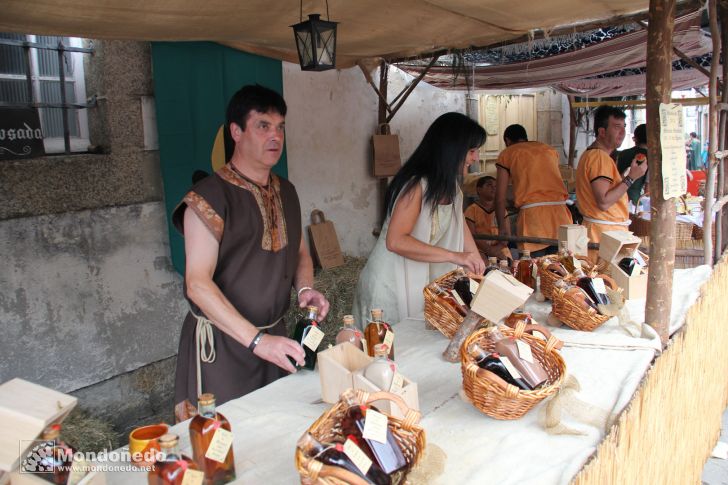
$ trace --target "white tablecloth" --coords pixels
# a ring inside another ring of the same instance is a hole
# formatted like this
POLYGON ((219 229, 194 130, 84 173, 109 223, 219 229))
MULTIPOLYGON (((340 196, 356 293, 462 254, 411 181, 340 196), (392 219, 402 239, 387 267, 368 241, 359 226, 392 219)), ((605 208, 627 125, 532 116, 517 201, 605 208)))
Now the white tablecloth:
MULTIPOLYGON (((448 342, 439 332, 425 329, 422 321, 406 320, 396 325, 396 360, 403 374, 418 383, 420 407, 428 443, 439 446, 447 456, 444 473, 429 483, 560 484, 568 483, 578 472, 605 435, 605 420, 598 419, 601 411, 616 416, 628 403, 659 349, 659 340, 651 329, 645 330, 643 339, 631 337, 613 319, 592 333, 579 332, 566 328, 554 329, 554 333, 566 343, 562 351, 570 375, 578 380, 581 390, 576 396, 582 404, 564 397, 563 425, 583 434, 547 434, 542 423, 546 403, 542 402, 518 421, 500 421, 485 416, 460 397, 461 379, 460 365, 446 362, 440 356, 448 342)), ((299 480, 294 464, 295 443, 300 436, 329 406, 320 402, 320 384, 317 372, 301 371, 243 397, 220 406, 219 410, 231 421, 234 436, 237 482, 248 484, 294 484, 299 480)), ((681 327, 687 310, 699 295, 699 289, 710 275, 710 269, 704 266, 675 272, 671 330, 681 327)), ((107 473, 109 484, 141 484, 147 479, 144 473, 107 473)), ((529 301, 526 308, 543 323, 550 304, 529 301)), ((633 318, 643 320, 644 300, 629 301, 628 307, 633 318)), ((180 436, 183 449, 189 451, 188 422, 173 427, 180 436)))

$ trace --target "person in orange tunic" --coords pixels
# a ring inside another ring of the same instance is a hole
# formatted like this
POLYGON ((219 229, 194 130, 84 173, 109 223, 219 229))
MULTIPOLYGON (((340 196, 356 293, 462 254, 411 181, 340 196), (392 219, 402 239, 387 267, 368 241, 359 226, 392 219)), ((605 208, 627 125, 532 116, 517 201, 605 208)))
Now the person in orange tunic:
MULTIPOLYGON (((507 148, 500 153, 496 166, 498 171, 496 194, 496 213, 501 235, 508 235, 510 231, 503 223, 506 211, 506 193, 509 182, 513 185, 514 201, 519 210, 517 222, 517 235, 557 239, 559 225, 572 223, 571 214, 566 205, 568 194, 559 170, 559 155, 552 147, 537 141, 528 141, 526 130, 523 126, 515 124, 507 127, 502 136, 507 148)), ((536 257, 557 252, 557 247, 544 244, 526 243, 519 243, 519 249, 529 250, 532 256, 536 257)))
MULTIPOLYGON (((621 145, 625 135, 625 122, 626 114, 618 108, 602 105, 595 110, 594 121, 596 140, 584 153, 580 158, 576 174, 576 192, 579 209, 584 217, 584 224, 587 228, 589 240, 596 243, 600 242, 602 231, 627 230, 629 225, 627 189, 647 171, 648 165, 646 161, 641 164, 637 163, 636 159, 632 160, 626 175, 622 176, 610 154, 621 145)), ((590 250, 589 257, 596 262, 597 256, 596 251, 590 250)))
MULTIPOLYGON (((476 186, 478 200, 468 206, 464 214, 466 222, 472 234, 497 235, 499 233, 495 215, 495 195, 496 179, 489 174, 478 179, 476 186)), ((477 239, 474 241, 484 259, 488 257, 496 257, 500 259, 510 259, 511 255, 505 242, 477 239)))

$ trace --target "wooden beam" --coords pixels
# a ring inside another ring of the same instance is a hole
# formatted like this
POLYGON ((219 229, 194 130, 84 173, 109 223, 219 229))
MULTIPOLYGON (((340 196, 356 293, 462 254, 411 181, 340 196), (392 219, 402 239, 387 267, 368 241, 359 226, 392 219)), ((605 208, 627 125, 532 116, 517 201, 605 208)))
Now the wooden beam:
POLYGON ((423 70, 417 78, 413 80, 410 84, 405 90, 404 94, 399 102, 391 111, 387 118, 387 122, 391 121, 391 120, 404 103, 414 89, 429 71, 436 62, 440 55, 433 57, 431 61, 427 67, 423 70))
MULTIPOLYGON (((728 79, 728 6, 724 0, 717 4, 718 17, 720 22, 721 40, 723 88, 721 94, 721 101, 718 105, 720 120, 720 131, 719 135, 720 143, 719 150, 725 151, 728 140, 728 91, 725 87, 725 80, 728 79)), ((721 258, 724 246, 724 241, 728 240, 728 213, 722 210, 718 210, 716 220, 715 257, 717 261, 721 258)), ((718 183, 718 197, 719 201, 725 198, 726 190, 726 179, 728 175, 725 162, 721 159, 718 183)), ((721 208, 725 204, 721 204, 721 208)))
POLYGON ((650 264, 645 311, 645 322, 654 328, 660 337, 663 347, 667 344, 669 337, 669 327, 672 298, 672 289, 675 253, 675 231, 676 209, 674 200, 664 200, 662 174, 663 168, 660 138, 660 121, 659 108, 661 103, 669 103, 671 99, 672 79, 672 42, 674 26, 675 0, 649 0, 649 20, 647 40, 647 62, 646 87, 647 115, 646 119, 648 146, 649 182, 651 197, 650 264))
MULTIPOLYGON (((507 40, 479 46, 469 46, 470 50, 485 50, 547 38, 551 38, 583 32, 600 28, 634 23, 648 18, 649 12, 644 11, 633 14, 613 16, 609 18, 577 24, 558 26, 550 30, 543 29, 532 32, 525 32, 521 35, 507 40)), ((448 55, 455 49, 447 48, 441 48, 414 56, 404 57, 385 57, 389 63, 397 63, 420 59, 426 59, 436 55, 448 55)), ((679 17, 699 9, 703 7, 703 2, 699 0, 687 0, 679 4, 676 9, 675 15, 679 17)))
MULTIPOLYGON (((698 64, 679 49, 673 45, 672 48, 673 52, 684 61, 700 72, 706 76, 706 78, 710 78, 710 72, 706 69, 698 64)), ((641 20, 637 22, 637 23, 647 30, 647 24, 641 20)))
POLYGON ((705 199, 704 221, 703 222, 705 263, 713 266, 714 260, 712 235, 713 231, 713 212, 712 208, 715 191, 716 171, 718 160, 715 155, 718 150, 718 108, 717 78, 720 59, 720 35, 718 25, 716 0, 708 0, 708 12, 713 48, 709 87, 710 106, 709 117, 709 152, 705 199))
POLYGON ((576 168, 575 163, 576 141, 578 131, 577 130, 577 117, 576 108, 574 107, 575 97, 571 95, 567 96, 569 104, 570 123, 569 134, 568 166, 576 168))
MULTIPOLYGON (((629 107, 642 108, 646 107, 646 100, 611 100, 601 101, 597 99, 596 100, 577 102, 572 103, 574 108, 591 108, 603 105, 622 107, 629 107)), ((674 104, 679 104, 685 106, 710 105, 709 97, 699 97, 695 98, 674 98, 669 101, 674 104)), ((723 109, 728 109, 728 105, 723 109)))

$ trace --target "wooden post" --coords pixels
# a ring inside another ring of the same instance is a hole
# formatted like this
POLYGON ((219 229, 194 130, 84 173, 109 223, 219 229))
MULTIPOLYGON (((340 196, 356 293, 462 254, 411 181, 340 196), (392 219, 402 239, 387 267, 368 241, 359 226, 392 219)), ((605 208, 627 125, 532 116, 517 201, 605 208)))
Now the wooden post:
POLYGON ((649 21, 647 41, 647 71, 646 76, 647 126, 649 177, 651 200, 650 262, 645 312, 646 322, 656 330, 664 347, 669 339, 669 325, 670 319, 675 246, 676 208, 672 199, 666 201, 663 197, 662 168, 659 109, 660 103, 670 103, 672 84, 671 80, 672 42, 674 23, 675 0, 650 0, 649 9, 649 21))
MULTIPOLYGON (((723 87, 721 95, 722 106, 728 105, 728 89, 725 88, 728 81, 728 5, 724 2, 720 2, 717 6, 721 34, 722 68, 723 87)), ((728 211, 720 210, 716 215, 717 226, 716 227, 716 244, 715 253, 717 261, 721 257, 724 246, 724 241, 728 240, 728 211)), ((728 112, 725 108, 720 110, 720 150, 725 150, 728 143, 728 112)), ((720 166, 718 194, 719 199, 725 196, 726 179, 728 175, 725 164, 722 158, 720 162, 720 166)))
POLYGON ((570 121, 569 142, 568 165, 571 167, 575 168, 575 151, 577 132, 577 118, 576 109, 573 105, 575 97, 569 94, 567 97, 569 103, 570 121))
POLYGON ((720 50, 720 35, 718 30, 716 0, 709 0, 708 7, 708 12, 713 48, 709 87, 709 96, 710 100, 709 111, 709 144, 708 161, 705 197, 704 218, 703 228, 704 236, 703 240, 704 246, 705 263, 712 266, 714 261, 712 238, 713 230, 713 199, 715 195, 715 189, 717 160, 715 154, 718 147, 718 113, 717 78, 720 50))
MULTIPOLYGON (((387 102, 388 74, 388 64, 383 60, 380 65, 380 73, 378 96, 379 94, 378 113, 378 124, 387 123, 387 114, 389 107, 387 102)), ((378 180, 378 200, 380 201, 379 220, 380 231, 383 226, 386 218, 386 202, 385 198, 388 185, 388 178, 385 177, 378 180)))

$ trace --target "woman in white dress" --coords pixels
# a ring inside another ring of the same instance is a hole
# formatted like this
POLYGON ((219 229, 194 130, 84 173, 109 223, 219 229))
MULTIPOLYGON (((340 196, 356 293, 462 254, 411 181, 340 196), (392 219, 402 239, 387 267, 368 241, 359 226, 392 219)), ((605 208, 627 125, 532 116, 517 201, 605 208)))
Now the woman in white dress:
POLYGON ((423 289, 429 282, 458 266, 477 274, 483 274, 485 266, 471 233, 463 218, 463 198, 460 186, 469 166, 479 160, 479 148, 486 142, 486 132, 479 124, 463 114, 451 112, 438 117, 428 129, 418 147, 392 180, 385 196, 386 217, 378 240, 360 276, 355 295, 352 313, 359 325, 365 326, 372 308, 383 308, 386 321, 395 323, 406 318, 422 319, 424 310, 423 289))

